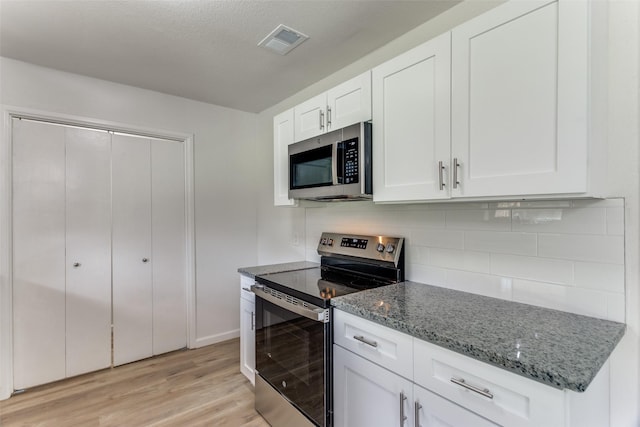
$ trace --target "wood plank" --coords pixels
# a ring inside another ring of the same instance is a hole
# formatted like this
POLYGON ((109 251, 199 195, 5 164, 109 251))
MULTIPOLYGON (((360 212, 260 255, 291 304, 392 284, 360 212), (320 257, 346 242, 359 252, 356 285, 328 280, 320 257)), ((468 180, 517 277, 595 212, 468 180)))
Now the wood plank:
POLYGON ((0 402, 0 426, 6 427, 19 426, 149 426, 160 427, 183 426, 228 426, 267 427, 268 425, 254 409, 254 394, 252 385, 239 371, 239 339, 235 339, 198 349, 178 351, 110 369, 84 375, 31 389, 0 402))

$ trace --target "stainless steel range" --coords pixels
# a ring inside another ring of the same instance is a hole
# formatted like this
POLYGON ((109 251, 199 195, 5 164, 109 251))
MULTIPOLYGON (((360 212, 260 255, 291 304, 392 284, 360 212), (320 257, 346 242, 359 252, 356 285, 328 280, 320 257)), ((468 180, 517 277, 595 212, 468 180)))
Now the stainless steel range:
POLYGON ((322 233, 317 249, 321 257, 321 267, 258 276, 252 289, 256 296, 256 363, 255 408, 273 427, 316 426, 327 427, 332 425, 332 351, 331 298, 367 289, 404 281, 404 269, 403 238, 322 233))

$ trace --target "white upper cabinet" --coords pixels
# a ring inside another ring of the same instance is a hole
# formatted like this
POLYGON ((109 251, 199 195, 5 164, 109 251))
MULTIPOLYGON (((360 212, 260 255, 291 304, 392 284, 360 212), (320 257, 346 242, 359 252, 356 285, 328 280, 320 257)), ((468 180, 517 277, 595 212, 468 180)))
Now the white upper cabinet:
POLYGON ((292 108, 274 117, 274 206, 288 206, 295 205, 295 200, 288 198, 288 147, 294 140, 294 113, 292 108))
POLYGON ((373 198, 375 202, 406 201, 449 198, 450 193, 446 176, 449 168, 450 150, 450 64, 451 54, 450 33, 446 33, 373 69, 372 74, 373 109, 373 198))
POLYGON ((452 158, 459 165, 456 172, 459 183, 452 190, 453 197, 507 196, 584 193, 588 191, 587 167, 588 147, 588 2, 560 1, 508 2, 459 26, 452 31, 452 158))
POLYGON ((371 73, 368 71, 294 107, 295 124, 294 131, 294 141, 300 141, 359 122, 371 120, 371 73))

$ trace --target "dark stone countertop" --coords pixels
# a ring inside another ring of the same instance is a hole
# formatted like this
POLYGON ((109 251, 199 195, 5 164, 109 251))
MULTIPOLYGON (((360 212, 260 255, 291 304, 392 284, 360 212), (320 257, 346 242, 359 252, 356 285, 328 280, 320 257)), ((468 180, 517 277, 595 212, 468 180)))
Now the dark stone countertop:
POLYGON ((625 324, 443 288, 412 282, 405 282, 338 297, 330 301, 334 307, 473 358, 554 387, 581 392, 585 390, 621 339, 625 332, 625 324))
POLYGON ((295 262, 249 267, 238 268, 238 272, 249 277, 254 278, 259 275, 277 273, 289 271, 300 270, 319 267, 319 263, 307 261, 302 261, 298 262, 295 262))

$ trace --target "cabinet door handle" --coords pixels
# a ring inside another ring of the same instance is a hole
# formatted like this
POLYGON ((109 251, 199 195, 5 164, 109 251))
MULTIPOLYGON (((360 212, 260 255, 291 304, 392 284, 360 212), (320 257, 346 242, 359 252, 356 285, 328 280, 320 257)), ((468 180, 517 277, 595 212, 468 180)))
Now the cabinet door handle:
POLYGON ((458 180, 458 169, 460 165, 457 158, 454 158, 452 168, 453 166, 453 188, 456 189, 460 183, 458 180))
POLYGON ((330 127, 332 123, 331 120, 331 110, 330 106, 327 106, 327 127, 330 127))
POLYGON ((76 263, 73 263, 73 267, 77 267, 76 268, 81 266, 82 265, 78 262, 74 262, 76 263))
POLYGON ((414 423, 415 427, 420 427, 420 423, 419 419, 420 415, 420 410, 424 407, 418 402, 420 401, 415 401, 414 410, 414 423))
POLYGON ((251 315, 251 330, 253 331, 255 328, 255 314, 252 310, 251 315))
POLYGON ((404 403, 407 399, 407 398, 404 393, 405 392, 400 392, 400 419, 399 417, 400 423, 400 427, 404 427, 404 423, 407 418, 404 411, 404 403))
POLYGON ((356 340, 375 348, 377 348, 378 344, 376 341, 372 341, 365 338, 361 335, 362 336, 355 336, 354 334, 353 338, 356 340))
POLYGON ((149 261, 148 258, 142 258, 142 261, 143 263, 147 263, 149 261))
POLYGON ((440 191, 444 190, 445 185, 443 175, 445 167, 444 166, 442 161, 439 161, 438 164, 438 169, 439 185, 439 189, 440 191))
POLYGON ((319 126, 320 130, 323 130, 324 128, 324 113, 321 109, 319 112, 319 126))
POLYGON ((464 380, 465 379, 452 377, 450 381, 469 390, 479 394, 490 399, 493 399, 493 395, 490 391, 490 390, 485 388, 483 389, 469 384, 464 380))

